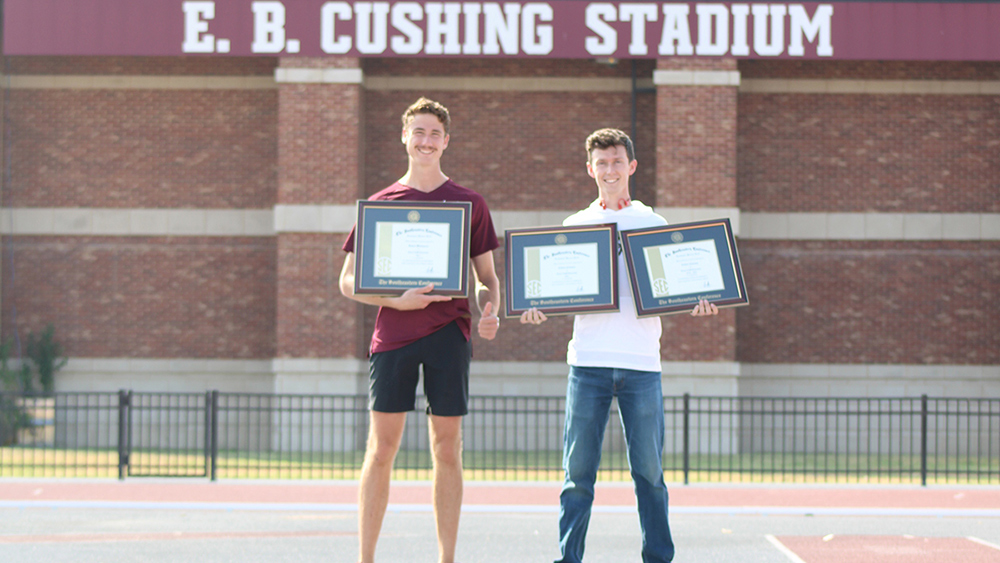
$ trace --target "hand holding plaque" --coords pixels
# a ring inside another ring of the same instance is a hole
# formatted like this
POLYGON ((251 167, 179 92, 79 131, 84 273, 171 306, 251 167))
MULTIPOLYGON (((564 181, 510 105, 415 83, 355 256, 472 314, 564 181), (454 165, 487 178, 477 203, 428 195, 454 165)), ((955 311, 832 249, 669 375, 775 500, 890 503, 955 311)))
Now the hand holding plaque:
POLYGON ((688 312, 703 299, 721 308, 749 304, 730 222, 727 218, 625 231, 621 235, 637 316, 642 317, 688 312))
POLYGON ((356 235, 355 294, 400 295, 409 289, 433 285, 432 295, 466 296, 468 291, 468 258, 471 202, 363 201, 358 201, 358 214, 356 235))
POLYGON ((617 275, 617 228, 613 223, 592 226, 550 227, 531 229, 515 229, 506 231, 506 317, 518 317, 525 311, 534 308, 548 315, 554 315, 614 311, 618 311, 617 275))

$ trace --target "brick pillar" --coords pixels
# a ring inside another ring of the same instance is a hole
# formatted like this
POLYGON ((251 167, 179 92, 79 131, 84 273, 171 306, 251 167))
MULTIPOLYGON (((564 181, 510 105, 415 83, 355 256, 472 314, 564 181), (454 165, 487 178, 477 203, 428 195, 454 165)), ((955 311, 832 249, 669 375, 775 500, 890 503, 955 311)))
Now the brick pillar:
MULTIPOLYGON (((736 171, 737 167, 737 107, 739 76, 734 59, 664 59, 658 61, 653 80, 657 90, 656 161, 656 206, 673 222, 695 219, 731 216, 737 205, 736 171), (671 210, 681 209, 681 214, 671 216, 671 210)), ((663 359, 667 361, 736 361, 735 311, 728 309, 720 312, 719 319, 693 319, 681 315, 664 317, 663 359)))
MULTIPOLYGON (((280 60, 276 74, 278 85, 278 193, 275 217, 277 236, 277 374, 279 379, 290 370, 302 377, 323 379, 344 367, 342 360, 363 358, 364 346, 360 343, 362 319, 358 305, 340 295, 337 279, 345 256, 340 247, 351 224, 350 213, 362 192, 363 105, 360 62, 355 58, 288 58, 280 60)), ((286 387, 278 386, 278 391, 344 391, 349 389, 286 387)))

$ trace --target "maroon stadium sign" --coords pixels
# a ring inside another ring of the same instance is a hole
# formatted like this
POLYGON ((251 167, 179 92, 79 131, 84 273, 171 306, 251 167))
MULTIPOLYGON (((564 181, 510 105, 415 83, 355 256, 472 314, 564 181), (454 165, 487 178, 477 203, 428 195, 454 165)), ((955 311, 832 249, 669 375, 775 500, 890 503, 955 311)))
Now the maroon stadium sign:
POLYGON ((4 55, 124 55, 149 56, 210 55, 239 56, 477 57, 628 58, 699 57, 919 60, 1000 60, 1000 2, 849 2, 815 3, 596 2, 565 0, 544 2, 416 1, 228 0, 4 0, 4 55))

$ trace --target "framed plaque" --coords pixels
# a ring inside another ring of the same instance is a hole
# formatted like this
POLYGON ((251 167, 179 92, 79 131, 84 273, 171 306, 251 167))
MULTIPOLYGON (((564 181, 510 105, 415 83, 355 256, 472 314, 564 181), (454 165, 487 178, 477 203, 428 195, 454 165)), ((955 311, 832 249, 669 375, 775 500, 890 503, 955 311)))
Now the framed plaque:
POLYGON ((505 234, 506 284, 506 317, 516 317, 533 307, 548 315, 559 315, 615 311, 619 310, 617 258, 617 226, 608 224, 567 227, 551 227, 507 230, 505 234))
POLYGON ((409 289, 434 284, 433 294, 466 297, 468 289, 470 220, 472 203, 465 202, 372 201, 362 200, 357 203, 357 219, 355 237, 355 294, 398 295, 409 289))
POLYGON ((718 219, 634 230, 622 231, 621 238, 637 315, 646 317, 691 311, 700 299, 705 299, 719 307, 748 305, 748 301, 734 237, 729 219, 718 219))

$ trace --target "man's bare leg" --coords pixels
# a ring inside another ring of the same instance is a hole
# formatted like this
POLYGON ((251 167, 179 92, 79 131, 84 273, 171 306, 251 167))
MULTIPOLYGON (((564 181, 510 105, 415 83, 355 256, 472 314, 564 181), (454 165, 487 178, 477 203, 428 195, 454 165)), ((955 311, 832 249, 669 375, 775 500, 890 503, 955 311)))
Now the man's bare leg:
POLYGON ((367 447, 361 475, 359 491, 359 555, 361 563, 374 563, 375 551, 388 502, 391 476, 394 459, 399 448, 405 424, 406 413, 387 413, 371 411, 369 433, 367 447))
POLYGON ((431 415, 429 427, 432 455, 434 463, 433 500, 439 547, 439 563, 454 563, 463 492, 461 427, 462 417, 447 417, 431 415))

